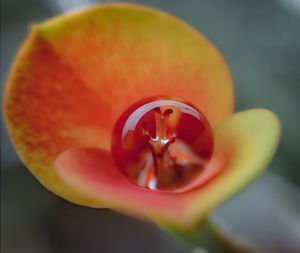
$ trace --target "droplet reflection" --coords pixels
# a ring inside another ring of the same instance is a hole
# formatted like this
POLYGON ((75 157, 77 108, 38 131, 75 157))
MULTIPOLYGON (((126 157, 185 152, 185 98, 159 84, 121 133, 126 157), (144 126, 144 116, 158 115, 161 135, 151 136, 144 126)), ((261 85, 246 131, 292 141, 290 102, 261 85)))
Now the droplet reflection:
POLYGON ((118 166, 122 171, 132 182, 140 186, 154 190, 179 191, 185 188, 201 175, 205 168, 205 164, 210 160, 213 150, 213 136, 211 128, 208 122, 202 113, 192 105, 167 97, 156 97, 142 100, 129 107, 120 117, 115 125, 112 137, 112 152, 115 160, 118 166))

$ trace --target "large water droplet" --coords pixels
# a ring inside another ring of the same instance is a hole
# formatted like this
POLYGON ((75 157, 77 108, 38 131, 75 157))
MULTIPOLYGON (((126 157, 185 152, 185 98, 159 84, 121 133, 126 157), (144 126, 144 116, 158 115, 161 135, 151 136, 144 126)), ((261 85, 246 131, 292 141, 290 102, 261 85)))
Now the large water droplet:
POLYGON ((155 190, 175 191, 179 191, 186 188, 196 180, 205 171, 205 166, 212 156, 213 148, 213 136, 211 128, 204 115, 193 105, 168 97, 155 97, 142 100, 129 107, 120 117, 116 123, 112 136, 112 153, 117 165, 126 176, 134 183, 140 186, 155 190))

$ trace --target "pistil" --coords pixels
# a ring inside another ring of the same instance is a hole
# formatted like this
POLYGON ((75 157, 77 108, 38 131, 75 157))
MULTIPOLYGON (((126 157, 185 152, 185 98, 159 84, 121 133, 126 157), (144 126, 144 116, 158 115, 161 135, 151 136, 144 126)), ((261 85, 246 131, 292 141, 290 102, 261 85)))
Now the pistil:
POLYGON ((172 109, 167 109, 163 111, 159 108, 155 108, 155 118, 156 132, 155 137, 150 136, 149 132, 145 129, 144 134, 148 136, 152 155, 153 156, 154 170, 155 177, 161 181, 157 183, 167 183, 173 179, 176 174, 176 170, 173 169, 175 165, 175 157, 172 157, 168 147, 175 142, 175 135, 168 133, 168 124, 169 118, 173 111, 172 109))

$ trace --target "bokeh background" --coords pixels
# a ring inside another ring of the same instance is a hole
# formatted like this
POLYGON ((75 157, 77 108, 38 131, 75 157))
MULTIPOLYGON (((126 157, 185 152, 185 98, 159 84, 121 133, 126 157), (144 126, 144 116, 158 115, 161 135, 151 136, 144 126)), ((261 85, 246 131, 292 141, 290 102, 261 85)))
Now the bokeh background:
MULTIPOLYGON (((176 15, 204 33, 219 49, 225 57, 232 72, 235 85, 237 111, 257 107, 269 108, 278 115, 282 124, 282 138, 276 156, 266 172, 243 192, 216 210, 212 219, 225 232, 241 244, 254 247, 256 252, 293 253, 300 252, 300 133, 300 0, 191 0, 187 1, 145 0, 136 2, 158 8, 176 15)), ((1 252, 6 253, 37 253, 126 252, 206 252, 199 249, 191 249, 174 240, 150 223, 133 219, 107 210, 95 210, 70 204, 44 189, 20 162, 9 140, 1 116, 1 252)), ((1 0, 1 97, 7 74, 17 50, 25 36, 31 24, 42 21, 69 10, 101 1, 83 0, 1 0)))

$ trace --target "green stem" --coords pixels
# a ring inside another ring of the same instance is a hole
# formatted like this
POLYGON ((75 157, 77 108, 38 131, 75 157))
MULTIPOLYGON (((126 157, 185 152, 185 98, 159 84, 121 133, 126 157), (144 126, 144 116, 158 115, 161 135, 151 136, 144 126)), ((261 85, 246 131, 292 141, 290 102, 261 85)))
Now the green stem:
POLYGON ((248 249, 243 248, 235 243, 231 240, 220 230, 215 226, 208 220, 206 220, 195 228, 191 230, 185 231, 164 226, 162 228, 168 232, 177 239, 184 242, 189 246, 194 249, 198 248, 203 249, 210 253, 247 253, 254 252, 248 249))

